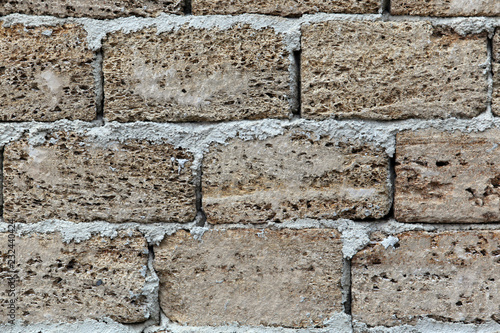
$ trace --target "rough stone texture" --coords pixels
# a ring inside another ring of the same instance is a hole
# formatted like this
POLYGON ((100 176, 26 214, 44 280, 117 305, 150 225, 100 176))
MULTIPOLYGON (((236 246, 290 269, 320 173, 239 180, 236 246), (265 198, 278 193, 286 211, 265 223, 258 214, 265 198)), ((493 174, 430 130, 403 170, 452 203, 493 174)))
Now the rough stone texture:
POLYGON ((183 28, 176 31, 157 34, 155 29, 147 29, 127 35, 121 32, 109 35, 104 44, 105 106, 105 117, 110 120, 125 121, 214 121, 238 119, 287 118, 290 113, 290 104, 287 98, 290 94, 289 53, 285 49, 283 35, 275 33, 273 29, 256 30, 246 26, 236 26, 228 30, 183 28))
POLYGON ((497 29, 493 39, 493 61, 492 65, 493 77, 493 84, 492 105, 492 111, 496 116, 500 116, 500 29, 497 29))
POLYGON ((460 132, 451 133, 432 130, 424 130, 416 132, 404 132, 397 135, 396 150, 396 163, 395 216, 398 221, 407 222, 465 223, 480 222, 497 222, 500 218, 500 156, 497 152, 500 139, 500 130, 491 130, 481 133, 464 134, 460 132))
POLYGON ((156 16, 163 12, 178 14, 184 13, 184 0, 85 0, 53 0, 49 1, 39 0, 4 0, 0 2, 0 15, 6 15, 14 13, 19 13, 33 15, 48 15, 60 17, 89 17, 103 19, 110 19, 125 16, 156 16))
POLYGON ((95 237, 80 243, 64 243, 59 234, 35 234, 20 237, 16 235, 14 246, 16 258, 15 271, 9 269, 8 244, 8 233, 0 233, 0 281, 2 281, 0 309, 0 323, 6 323, 8 319, 9 286, 7 278, 17 273, 19 278, 16 282, 15 291, 17 299, 17 318, 27 323, 50 322, 71 322, 79 320, 111 318, 116 321, 124 323, 142 322, 148 318, 143 290, 148 258, 148 248, 145 239, 137 232, 129 233, 121 232, 113 239, 95 237))
POLYGON ((391 0, 391 14, 396 15, 407 15, 430 16, 448 17, 451 16, 500 16, 500 2, 497 0, 435 0, 391 0))
POLYGON ((352 309, 353 319, 364 322, 371 326, 383 325, 390 326, 405 324, 414 324, 420 317, 429 317, 441 321, 480 323, 487 320, 500 320, 500 285, 498 281, 500 274, 500 231, 474 231, 454 232, 450 231, 435 234, 424 232, 410 232, 398 235, 399 242, 394 248, 390 246, 386 248, 380 241, 359 252, 352 260, 352 309))
POLYGON ((227 145, 217 145, 212 147, 204 159, 203 178, 203 205, 209 223, 263 223, 269 221, 277 222, 298 218, 349 218, 353 219, 380 218, 388 213, 391 203, 388 184, 388 159, 383 151, 358 143, 337 143, 336 140, 325 137, 318 140, 312 139, 313 135, 297 131, 292 131, 280 136, 264 140, 246 141, 234 139, 227 145))
POLYGON ((196 195, 191 167, 193 158, 191 154, 167 144, 154 144, 144 141, 128 141, 123 144, 113 143, 103 147, 93 143, 73 133, 58 132, 47 136, 44 144, 36 146, 30 145, 26 139, 14 142, 6 146, 4 156, 4 217, 7 221, 22 222, 33 222, 54 218, 80 222, 99 220, 111 222, 191 222, 196 215, 195 200, 196 195))
POLYGON ((461 36, 454 32, 433 26, 427 22, 403 22, 332 21, 303 26, 302 41, 302 115, 309 119, 322 119, 330 117, 343 118, 389 119, 422 118, 472 117, 486 110, 488 85, 484 67, 488 60, 486 34, 461 36))
POLYGON ((15 25, 11 27, 4 27, 2 22, 0 29, 0 65, 0 121, 52 121, 60 119, 68 119, 93 120, 96 116, 96 101, 95 82, 92 65, 94 58, 93 52, 88 49, 86 41, 86 33, 81 27, 69 24, 53 27, 26 27, 22 25, 15 25))
POLYGON ((238 14, 250 13, 286 16, 299 16, 303 14, 323 12, 332 13, 377 13, 380 7, 381 2, 374 0, 310 0, 306 1, 292 0, 279 0, 270 1, 260 0, 256 1, 250 0, 192 0, 192 10, 194 15, 229 14, 233 15, 238 14))
POLYGON ((201 240, 195 240, 187 231, 179 231, 175 235, 166 237, 155 251, 154 267, 160 279, 160 305, 166 316, 171 320, 184 324, 197 326, 206 325, 220 325, 237 322, 242 325, 284 326, 291 327, 321 326, 325 320, 335 313, 342 311, 341 279, 342 273, 342 243, 339 234, 334 230, 316 229, 271 231, 273 230, 238 229, 240 230, 212 230, 205 232, 201 240))

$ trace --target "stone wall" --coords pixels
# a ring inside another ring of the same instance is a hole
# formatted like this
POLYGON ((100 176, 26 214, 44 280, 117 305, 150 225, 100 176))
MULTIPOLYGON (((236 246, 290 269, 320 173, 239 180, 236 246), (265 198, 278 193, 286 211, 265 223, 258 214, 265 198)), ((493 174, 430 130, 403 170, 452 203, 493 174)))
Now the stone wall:
POLYGON ((0 273, 0 332, 115 332, 122 333, 241 332, 275 333, 322 332, 396 333, 405 332, 500 332, 500 78, 500 2, 496 0, 270 0, 115 0, 9 0, 0 2, 0 122, 1 172, 0 273))

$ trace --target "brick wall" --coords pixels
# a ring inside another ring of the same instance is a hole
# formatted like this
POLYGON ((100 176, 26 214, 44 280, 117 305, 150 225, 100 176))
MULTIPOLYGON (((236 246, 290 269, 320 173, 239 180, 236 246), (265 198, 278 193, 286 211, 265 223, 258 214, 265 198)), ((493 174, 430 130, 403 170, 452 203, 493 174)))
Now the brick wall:
POLYGON ((250 0, 102 0, 0 1, 0 121, 1 172, 0 273, 0 332, 116 332, 120 333, 235 332, 372 332, 500 332, 500 110, 500 2, 496 0, 309 0, 256 1, 250 0))

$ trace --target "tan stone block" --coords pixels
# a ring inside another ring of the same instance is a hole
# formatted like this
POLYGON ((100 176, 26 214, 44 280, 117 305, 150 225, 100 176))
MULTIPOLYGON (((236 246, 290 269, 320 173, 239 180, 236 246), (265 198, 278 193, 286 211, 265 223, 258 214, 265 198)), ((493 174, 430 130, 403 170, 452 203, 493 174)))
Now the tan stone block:
POLYGON ((272 28, 256 30, 246 25, 223 30, 215 29, 199 29, 184 27, 174 31, 157 34, 156 29, 147 29, 129 34, 118 32, 109 35, 104 43, 105 117, 110 120, 125 121, 209 121, 272 118, 288 118, 291 112, 291 105, 288 100, 290 93, 289 52, 286 50, 282 34, 276 34, 272 28))
POLYGON ((295 327, 322 326, 323 321, 335 313, 342 311, 341 279, 342 275, 342 246, 340 235, 334 230, 320 229, 300 230, 272 230, 241 229, 237 230, 212 230, 205 232, 201 240, 195 240, 187 231, 179 231, 175 235, 166 237, 159 247, 155 248, 154 266, 160 279, 160 305, 166 316, 175 322, 194 326, 207 325, 222 325, 228 323, 238 323, 242 325, 254 325, 295 327))
POLYGON ((430 16, 448 17, 451 16, 500 16, 500 2, 497 0, 476 0, 472 1, 456 0, 391 0, 391 14, 396 15, 407 15, 430 16))
POLYGON ((228 145, 214 145, 204 158, 202 191, 203 195, 203 205, 209 223, 262 223, 270 221, 278 222, 299 218, 350 218, 354 219, 381 218, 388 213, 391 203, 388 181, 388 158, 382 150, 358 143, 341 143, 326 137, 316 140, 302 131, 291 131, 284 135, 264 140, 246 141, 239 139, 232 139, 228 145))
POLYGON ((95 81, 92 65, 94 54, 88 47, 86 40, 86 32, 79 26, 68 24, 63 26, 47 27, 28 27, 21 25, 6 27, 1 24, 0 33, 0 121, 52 121, 60 119, 77 119, 89 121, 96 118, 96 102, 95 81))
POLYGON ((15 270, 10 269, 8 260, 12 260, 8 240, 8 233, 0 233, 0 280, 2 284, 0 291, 0 323, 7 323, 10 319, 8 315, 8 303, 13 297, 10 293, 14 292, 16 299, 16 318, 26 323, 53 322, 70 322, 88 319, 101 319, 108 317, 118 322, 127 323, 141 322, 147 319, 146 298, 142 290, 145 284, 148 256, 148 248, 145 240, 138 231, 130 234, 119 232, 118 236, 112 239, 96 236, 80 243, 71 242, 67 243, 63 242, 59 234, 32 234, 14 238, 15 262, 15 270), (8 280, 17 274, 18 279, 8 280), (14 285, 9 285, 9 281, 14 281, 14 285))
POLYGON ((441 233, 409 232, 398 235, 399 243, 394 247, 385 247, 382 242, 370 245, 352 258, 352 311, 353 319, 365 323, 370 326, 412 324, 422 317, 428 317, 441 321, 479 323, 500 317, 500 287, 498 280, 500 273, 500 231, 468 231, 458 232, 450 231, 441 233))
POLYGON ((191 154, 167 144, 155 144, 144 141, 129 140, 124 143, 111 143, 105 146, 89 142, 85 137, 69 132, 57 132, 46 136, 45 144, 33 146, 25 139, 8 144, 5 149, 4 158, 4 218, 9 221, 30 223, 53 218, 81 222, 100 220, 112 222, 189 222, 193 220, 196 214, 194 177, 191 168, 193 158, 191 154))
POLYGON ((93 0, 53 0, 49 1, 39 0, 10 0, 0 2, 0 15, 6 15, 14 13, 19 13, 33 15, 48 15, 60 17, 89 17, 103 19, 110 19, 125 16, 157 16, 163 12, 177 14, 182 14, 184 11, 184 0, 115 0, 111 1, 93 0))
POLYGON ((463 37, 452 31, 433 26, 428 22, 332 21, 303 26, 302 47, 302 116, 309 119, 341 118, 388 119, 423 118, 473 117, 486 110, 488 85, 484 67, 488 59, 486 34, 479 34, 463 37))
POLYGON ((313 0, 309 1, 289 0, 271 1, 259 0, 255 1, 249 0, 192 0, 192 10, 194 15, 231 14, 231 15, 248 13, 265 14, 285 16, 299 16, 303 14, 323 12, 330 13, 378 13, 381 2, 374 0, 335 0, 331 1, 325 0, 313 0))
POLYGON ((493 82, 492 103, 492 111, 494 115, 499 116, 500 114, 500 29, 497 29, 496 33, 493 39, 493 61, 492 65, 493 77, 493 82))
POLYGON ((394 210, 396 219, 403 222, 466 223, 491 222, 500 220, 500 213, 498 209, 500 202, 500 156, 497 152, 500 139, 500 131, 495 129, 479 133, 465 134, 457 131, 453 133, 430 130, 424 130, 416 132, 404 132, 397 135, 396 146, 396 177, 394 210))

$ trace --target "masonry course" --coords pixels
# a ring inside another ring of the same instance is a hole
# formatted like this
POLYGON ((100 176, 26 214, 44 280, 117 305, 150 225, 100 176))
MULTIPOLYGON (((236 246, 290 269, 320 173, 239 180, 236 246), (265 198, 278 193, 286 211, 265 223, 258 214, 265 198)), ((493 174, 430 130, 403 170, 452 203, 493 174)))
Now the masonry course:
POLYGON ((248 229, 237 229, 233 230, 209 230, 197 241, 188 232, 180 231, 164 240, 155 250, 154 266, 160 279, 160 302, 162 309, 169 318, 175 322, 196 326, 209 325, 221 325, 225 323, 236 322, 243 325, 301 327, 321 326, 325 320, 335 313, 342 311, 341 279, 342 273, 342 260, 340 235, 334 229, 284 230, 279 231, 248 229))
POLYGON ((245 141, 236 139, 229 141, 227 145, 214 145, 204 157, 203 166, 203 182, 202 187, 204 208, 209 223, 264 223, 268 221, 277 222, 300 218, 381 218, 387 214, 391 204, 388 180, 389 161, 384 152, 359 142, 339 142, 333 138, 315 138, 313 133, 293 129, 283 135, 265 140, 245 141))
POLYGON ((51 219, 60 219, 77 222, 105 221, 110 222, 191 222, 196 214, 195 202, 196 198, 194 176, 190 168, 193 158, 191 154, 167 144, 153 144, 146 141, 129 140, 123 143, 111 142, 106 145, 93 144, 83 135, 78 135, 72 132, 59 131, 47 134, 45 142, 39 145, 30 144, 26 137, 6 146, 4 157, 4 219, 11 222, 26 222, 31 223, 51 219))
MULTIPOLYGON (((126 323, 142 322, 149 317, 146 310, 145 297, 142 290, 146 282, 146 268, 148 260, 148 248, 145 240, 140 233, 122 231, 113 239, 96 236, 80 243, 62 241, 60 234, 33 234, 15 238, 14 245, 16 265, 15 270, 18 276, 13 289, 16 294, 17 315, 25 324, 47 322, 55 323, 62 322, 74 322, 79 320, 111 318, 117 322, 126 323)), ((0 233, 1 263, 0 275, 6 284, 7 279, 13 272, 8 265, 8 241, 8 233, 0 233)), ((0 322, 8 323, 8 303, 1 302, 0 322)), ((2 300, 10 300, 6 287, 0 291, 2 300)))
POLYGON ((428 22, 327 21, 302 25, 302 59, 301 64, 302 114, 305 119, 352 118, 387 120, 413 118, 423 118, 472 117, 486 111, 488 85, 485 67, 488 59, 486 33, 463 36, 449 28, 437 27, 428 22))
POLYGON ((197 29, 186 27, 159 34, 152 28, 129 34, 118 32, 109 35, 104 44, 104 64, 105 118, 111 121, 211 121, 272 118, 287 118, 292 115, 291 92, 290 54, 286 47, 283 34, 278 34, 272 29, 253 29, 247 25, 238 25, 228 29, 197 29))
POLYGON ((84 120, 90 121, 96 118, 96 105, 95 82, 92 66, 95 56, 86 43, 87 34, 81 26, 70 24, 52 27, 29 27, 19 24, 6 28, 0 20, 0 60, 2 64, 0 68, 0 120, 5 121, 54 121, 59 119, 84 120))

